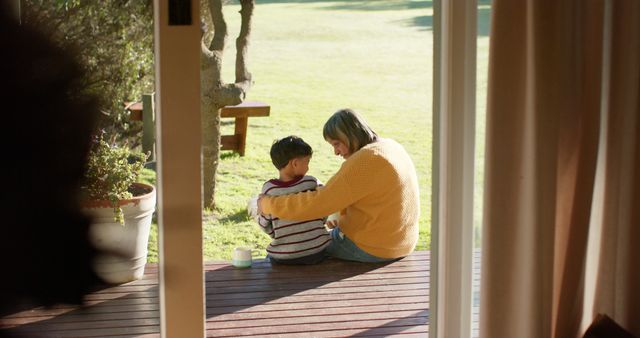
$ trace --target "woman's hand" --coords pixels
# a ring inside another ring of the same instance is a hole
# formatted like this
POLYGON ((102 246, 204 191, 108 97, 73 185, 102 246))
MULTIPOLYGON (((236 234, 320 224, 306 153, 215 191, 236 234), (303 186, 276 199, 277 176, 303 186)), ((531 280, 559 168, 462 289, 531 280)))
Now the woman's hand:
POLYGON ((263 197, 267 195, 261 194, 260 194, 258 195, 257 204, 257 210, 258 214, 263 214, 262 209, 263 209, 261 205, 262 201, 263 201, 263 197))
POLYGON ((326 225, 329 229, 333 229, 338 226, 338 220, 327 220, 326 225))
POLYGON ((247 211, 250 216, 251 217, 256 220, 257 220, 260 214, 259 213, 257 204, 258 196, 257 196, 250 198, 247 202, 247 211))
POLYGON ((326 226, 330 229, 332 229, 338 226, 338 221, 340 217, 340 212, 335 212, 327 217, 327 221, 325 222, 326 226))

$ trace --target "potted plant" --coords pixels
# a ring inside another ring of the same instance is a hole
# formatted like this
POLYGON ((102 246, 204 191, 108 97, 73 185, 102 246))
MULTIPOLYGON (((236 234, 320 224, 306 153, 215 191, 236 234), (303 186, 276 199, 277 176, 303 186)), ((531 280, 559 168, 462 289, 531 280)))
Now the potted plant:
POLYGON ((147 247, 151 222, 156 203, 156 192, 154 186, 138 182, 138 178, 143 168, 147 155, 132 151, 128 148, 111 145, 104 140, 103 136, 99 136, 94 139, 89 155, 85 180, 82 188, 84 195, 83 209, 93 218, 89 237, 100 252, 94 264, 96 272, 105 282, 117 284, 142 278, 147 258, 147 247))

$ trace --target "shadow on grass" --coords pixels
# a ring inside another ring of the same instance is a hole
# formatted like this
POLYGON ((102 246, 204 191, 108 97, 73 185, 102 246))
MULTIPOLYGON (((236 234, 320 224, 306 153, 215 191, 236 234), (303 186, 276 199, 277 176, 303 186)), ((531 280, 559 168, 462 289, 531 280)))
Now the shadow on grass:
POLYGON ((321 9, 330 10, 358 10, 371 11, 394 10, 425 8, 431 8, 433 5, 432 0, 397 1, 379 0, 257 0, 257 5, 264 4, 284 4, 288 3, 299 4, 322 3, 331 4, 321 9))
MULTIPOLYGON (((480 37, 489 37, 490 33, 491 19, 491 8, 487 7, 483 7, 478 9, 478 16, 477 35, 480 37)), ((401 24, 412 27, 417 27, 421 30, 429 31, 433 31, 433 15, 425 15, 423 16, 419 16, 406 20, 400 21, 401 24)))
POLYGON ((251 221, 251 217, 250 217, 245 209, 242 209, 238 210, 234 213, 218 219, 219 223, 238 223, 247 221, 251 221))
POLYGON ((403 25, 413 27, 418 27, 420 31, 421 30, 428 31, 433 31, 433 16, 431 15, 426 15, 422 16, 418 16, 413 18, 400 21, 399 23, 403 25))
MULTIPOLYGON (((433 7, 433 0, 398 1, 378 0, 357 0, 359 1, 351 0, 258 0, 258 4, 290 3, 297 4, 322 3, 327 4, 319 10, 336 11, 344 10, 353 11, 391 11, 419 9, 429 9, 433 7)), ((410 26, 422 27, 422 30, 432 30, 432 15, 424 15, 409 20, 404 23, 410 26)))
POLYGON ((327 6, 326 9, 331 10, 351 10, 374 11, 394 10, 413 9, 425 9, 432 8, 433 6, 432 0, 404 1, 368 0, 370 1, 351 1, 335 2, 336 4, 331 6, 327 6))
POLYGON ((220 156, 220 157, 222 160, 232 158, 236 158, 240 157, 239 153, 238 153, 234 151, 221 151, 220 156))
MULTIPOLYGON (((338 0, 258 0, 258 4, 291 3, 296 4, 321 3, 326 3, 327 5, 321 8, 323 10, 349 10, 372 11, 399 10, 408 9, 428 9, 433 8, 433 0, 401 1, 374 0, 362 1, 338 0)), ((478 8, 478 36, 483 37, 488 37, 490 32, 491 18, 491 11, 490 7, 485 7, 491 5, 491 0, 478 0, 478 6, 483 8, 478 8)), ((401 22, 408 26, 417 27, 421 30, 429 31, 433 30, 433 15, 418 16, 401 22)))

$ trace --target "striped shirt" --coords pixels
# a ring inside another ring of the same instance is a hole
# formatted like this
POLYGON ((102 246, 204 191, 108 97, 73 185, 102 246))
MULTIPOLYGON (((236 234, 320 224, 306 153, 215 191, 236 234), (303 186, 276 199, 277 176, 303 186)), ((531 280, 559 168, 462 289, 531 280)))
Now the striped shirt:
MULTIPOLYGON (((317 253, 321 251, 330 244, 331 238, 327 230, 324 225, 326 218, 322 218, 306 220, 288 220, 275 218, 270 215, 259 215, 258 222, 262 230, 273 239, 267 249, 268 254, 276 259, 293 259, 317 253)), ((322 184, 313 176, 304 176, 288 182, 284 182, 276 179, 272 179, 264 184, 261 193, 266 195, 275 196, 284 195, 307 191, 313 191, 322 184)))

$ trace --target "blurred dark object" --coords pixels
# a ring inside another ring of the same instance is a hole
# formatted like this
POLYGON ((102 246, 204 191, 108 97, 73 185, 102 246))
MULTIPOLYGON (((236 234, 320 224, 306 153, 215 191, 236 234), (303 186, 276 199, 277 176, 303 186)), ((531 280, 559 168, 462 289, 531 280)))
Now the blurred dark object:
POLYGON ((616 322, 606 315, 602 314, 598 314, 590 326, 585 333, 583 337, 586 338, 637 338, 616 323, 616 322))
POLYGON ((191 25, 192 20, 191 13, 191 0, 169 0, 169 25, 191 25))
POLYGON ((71 51, 61 49, 35 29, 25 24, 19 25, 12 11, 8 10, 5 2, 0 2, 0 45, 3 51, 0 55, 0 71, 2 84, 0 94, 0 109, 4 118, 0 135, 3 156, 0 172, 3 183, 0 200, 1 211, 0 264, 2 275, 0 279, 0 317, 28 306, 51 305, 58 303, 81 303, 83 296, 99 282, 91 266, 95 251, 88 238, 90 220, 82 214, 79 202, 79 189, 90 144, 90 139, 98 114, 96 99, 86 95, 82 89, 83 74, 71 51))

